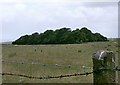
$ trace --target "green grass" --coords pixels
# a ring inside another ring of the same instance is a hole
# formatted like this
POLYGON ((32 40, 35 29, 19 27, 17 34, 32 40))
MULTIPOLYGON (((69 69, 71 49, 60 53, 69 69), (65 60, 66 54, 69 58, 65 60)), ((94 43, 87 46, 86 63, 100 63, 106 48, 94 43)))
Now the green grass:
MULTIPOLYGON (((8 61, 29 61, 38 62, 42 64, 57 64, 72 65, 74 65, 69 68, 64 66, 60 67, 54 66, 45 66, 37 65, 23 64, 7 63, 3 63, 3 67, 2 68, 3 72, 10 72, 14 73, 23 74, 34 76, 51 76, 69 74, 85 72, 83 71, 85 70, 80 68, 80 66, 85 66, 92 67, 92 54, 98 50, 107 50, 112 51, 115 53, 116 59, 116 63, 118 63, 118 52, 119 52, 118 48, 116 44, 118 43, 114 42, 95 42, 93 43, 76 44, 58 45, 34 45, 30 46, 30 45, 25 46, 21 45, 19 46, 7 45, 3 45, 2 52, 2 59, 8 61)), ((26 83, 92 83, 93 81, 93 75, 89 75, 87 76, 82 76, 66 78, 56 79, 40 80, 36 79, 31 79, 13 76, 3 76, 3 82, 10 83, 21 83, 19 82, 26 83), (23 81, 20 81, 21 80, 23 81)), ((93 69, 85 69, 88 73, 90 71, 93 69)))

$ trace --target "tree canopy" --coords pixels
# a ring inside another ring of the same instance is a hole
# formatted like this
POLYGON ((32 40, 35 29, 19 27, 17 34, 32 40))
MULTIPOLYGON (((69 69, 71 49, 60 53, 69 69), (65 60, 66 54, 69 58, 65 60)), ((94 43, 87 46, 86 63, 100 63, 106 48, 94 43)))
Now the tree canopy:
POLYGON ((43 33, 40 33, 40 34, 36 32, 31 35, 26 35, 22 36, 18 39, 13 42, 12 43, 12 44, 25 45, 30 45, 45 44, 78 44, 86 42, 95 42, 104 41, 108 41, 108 39, 99 33, 93 33, 88 29, 86 27, 80 28, 82 29, 77 29, 72 31, 71 28, 69 28, 63 27, 65 28, 58 29, 54 31, 52 30, 47 30, 43 33))

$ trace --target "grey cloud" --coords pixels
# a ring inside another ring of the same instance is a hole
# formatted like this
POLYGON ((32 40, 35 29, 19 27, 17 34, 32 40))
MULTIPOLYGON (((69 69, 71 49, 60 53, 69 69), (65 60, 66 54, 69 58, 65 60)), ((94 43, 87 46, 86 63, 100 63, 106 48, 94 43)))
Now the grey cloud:
POLYGON ((30 34, 37 31, 39 32, 43 32, 47 29, 54 29, 62 27, 71 27, 72 29, 79 28, 85 26, 87 27, 94 32, 99 32, 107 37, 117 37, 117 23, 117 17, 117 5, 114 5, 117 3, 101 3, 103 2, 96 3, 98 2, 91 3, 93 2, 87 3, 89 2, 84 3, 78 2, 74 2, 74 4, 71 0, 71 2, 66 2, 58 4, 58 2, 56 5, 51 2, 51 3, 42 2, 38 3, 22 3, 20 4, 16 2, 18 4, 12 4, 11 7, 13 8, 9 8, 9 5, 4 6, 5 8, 6 9, 10 11, 4 11, 5 16, 5 20, 6 19, 9 21, 3 20, 2 24, 3 26, 3 40, 14 40, 18 38, 22 35, 26 34, 30 34), (9 13, 12 13, 10 16, 9 13), (20 6, 24 6, 23 8, 20 6), (45 4, 42 3, 47 3, 45 4))
POLYGON ((92 7, 104 7, 117 6, 118 2, 87 2, 83 4, 85 5, 83 6, 92 7))

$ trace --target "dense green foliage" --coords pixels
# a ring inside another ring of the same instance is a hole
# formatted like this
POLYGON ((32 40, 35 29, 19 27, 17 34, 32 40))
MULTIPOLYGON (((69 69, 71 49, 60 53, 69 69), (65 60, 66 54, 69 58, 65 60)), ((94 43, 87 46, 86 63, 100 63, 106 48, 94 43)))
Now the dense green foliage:
POLYGON ((25 45, 29 45, 44 44, 77 44, 85 42, 89 42, 102 41, 108 41, 107 38, 98 33, 93 33, 85 27, 81 28, 83 29, 78 29, 71 31, 71 29, 69 28, 64 28, 58 29, 54 31, 52 30, 48 30, 43 33, 40 33, 40 34, 36 32, 36 33, 31 34, 33 35, 26 35, 22 36, 18 39, 15 41, 11 43, 14 44, 25 45))

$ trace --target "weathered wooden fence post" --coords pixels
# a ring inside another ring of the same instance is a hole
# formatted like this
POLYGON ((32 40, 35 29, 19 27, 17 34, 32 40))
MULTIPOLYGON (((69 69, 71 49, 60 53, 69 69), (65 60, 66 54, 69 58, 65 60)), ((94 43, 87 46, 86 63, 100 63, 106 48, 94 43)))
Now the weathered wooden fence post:
POLYGON ((94 72, 93 75, 93 79, 94 85, 97 85, 101 83, 104 84, 102 83, 106 84, 110 83, 109 84, 111 83, 112 85, 114 83, 115 85, 116 81, 116 72, 113 70, 107 70, 108 69, 115 68, 115 56, 113 52, 111 51, 105 51, 99 50, 101 51, 97 51, 97 52, 93 54, 93 68, 94 72), (104 69, 102 68, 106 68, 106 70, 105 69, 103 70, 100 69, 104 69))

